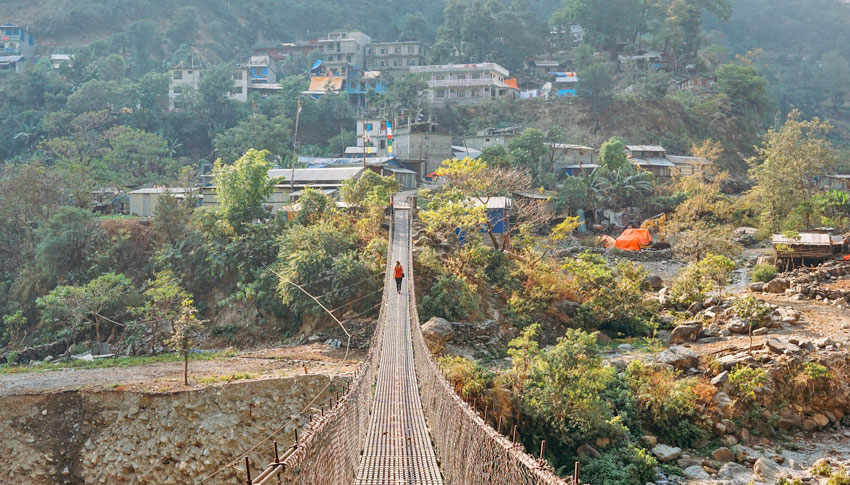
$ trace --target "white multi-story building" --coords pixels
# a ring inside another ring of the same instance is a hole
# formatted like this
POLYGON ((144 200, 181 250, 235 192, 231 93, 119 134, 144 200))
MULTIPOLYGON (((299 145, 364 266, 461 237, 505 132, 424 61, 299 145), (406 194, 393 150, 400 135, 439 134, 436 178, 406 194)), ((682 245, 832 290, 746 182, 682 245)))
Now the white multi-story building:
POLYGON ((326 71, 329 76, 344 76, 348 73, 349 67, 356 67, 364 71, 366 66, 365 54, 367 45, 371 43, 371 37, 361 32, 330 32, 326 39, 318 40, 321 50, 326 71))
POLYGON ((489 99, 508 98, 516 97, 518 93, 516 79, 509 79, 509 71, 496 63, 479 63, 475 64, 455 64, 445 65, 411 66, 410 71, 414 74, 424 74, 428 76, 428 99, 435 103, 451 102, 456 103, 474 103, 489 99))
POLYGON ((380 71, 392 77, 401 77, 409 73, 412 66, 425 66, 429 48, 425 44, 419 41, 399 41, 393 42, 371 43, 367 48, 365 69, 380 71))
MULTIPOLYGON (((280 90, 280 86, 277 82, 278 69, 276 63, 267 55, 251 56, 246 64, 236 68, 232 71, 233 85, 228 98, 242 102, 247 102, 249 93, 253 91, 264 93, 273 92, 280 90)), ((171 77, 169 92, 169 110, 181 109, 181 98, 187 90, 197 90, 205 68, 193 60, 188 63, 182 62, 169 69, 171 77)))

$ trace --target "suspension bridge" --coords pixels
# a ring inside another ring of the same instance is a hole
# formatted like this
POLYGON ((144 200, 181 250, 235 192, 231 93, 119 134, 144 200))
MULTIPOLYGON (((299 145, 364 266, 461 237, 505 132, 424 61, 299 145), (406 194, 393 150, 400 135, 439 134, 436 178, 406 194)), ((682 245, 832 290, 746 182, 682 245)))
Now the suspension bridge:
POLYGON ((517 429, 502 430, 502 419, 484 411, 483 415, 459 397, 436 365, 421 333, 416 304, 412 262, 411 226, 415 215, 415 197, 397 196, 390 230, 387 266, 380 314, 367 356, 345 391, 295 436, 295 443, 285 450, 279 450, 275 441, 273 460, 260 474, 252 478, 246 456, 246 485, 287 483, 309 485, 461 485, 484 484, 525 485, 578 485, 578 466, 572 478, 565 480, 555 475, 543 458, 543 442, 537 458, 530 456, 516 440, 517 429), (400 261, 406 269, 406 284, 399 293, 392 278, 394 261, 400 261))

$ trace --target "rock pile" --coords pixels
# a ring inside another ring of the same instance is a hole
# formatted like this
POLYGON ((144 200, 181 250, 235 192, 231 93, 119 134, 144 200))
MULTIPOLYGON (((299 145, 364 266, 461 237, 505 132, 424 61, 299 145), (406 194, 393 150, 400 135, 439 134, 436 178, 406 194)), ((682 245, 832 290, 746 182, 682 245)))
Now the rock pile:
POLYGON ((783 273, 767 283, 752 283, 748 286, 750 291, 789 295, 796 300, 818 300, 837 305, 845 306, 850 305, 850 290, 838 289, 831 289, 825 284, 850 277, 850 262, 838 261, 831 261, 814 268, 801 267, 789 272, 783 273))

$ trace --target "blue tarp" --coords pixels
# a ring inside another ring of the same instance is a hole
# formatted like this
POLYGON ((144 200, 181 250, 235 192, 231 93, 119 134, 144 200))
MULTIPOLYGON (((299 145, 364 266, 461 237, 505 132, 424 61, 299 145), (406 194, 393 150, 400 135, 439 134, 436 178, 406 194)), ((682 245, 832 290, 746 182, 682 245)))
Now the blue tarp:
POLYGON ((316 71, 317 71, 319 67, 323 64, 323 61, 321 60, 317 60, 311 69, 311 72, 316 71))

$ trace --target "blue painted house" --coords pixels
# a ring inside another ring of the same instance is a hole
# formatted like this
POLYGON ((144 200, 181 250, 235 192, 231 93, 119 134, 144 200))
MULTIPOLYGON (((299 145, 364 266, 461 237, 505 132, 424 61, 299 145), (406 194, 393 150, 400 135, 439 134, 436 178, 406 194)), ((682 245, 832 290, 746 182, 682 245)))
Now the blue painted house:
POLYGON ((13 70, 17 72, 22 72, 27 65, 33 61, 34 55, 34 36, 24 28, 13 24, 2 24, 0 27, 0 70, 13 70))

